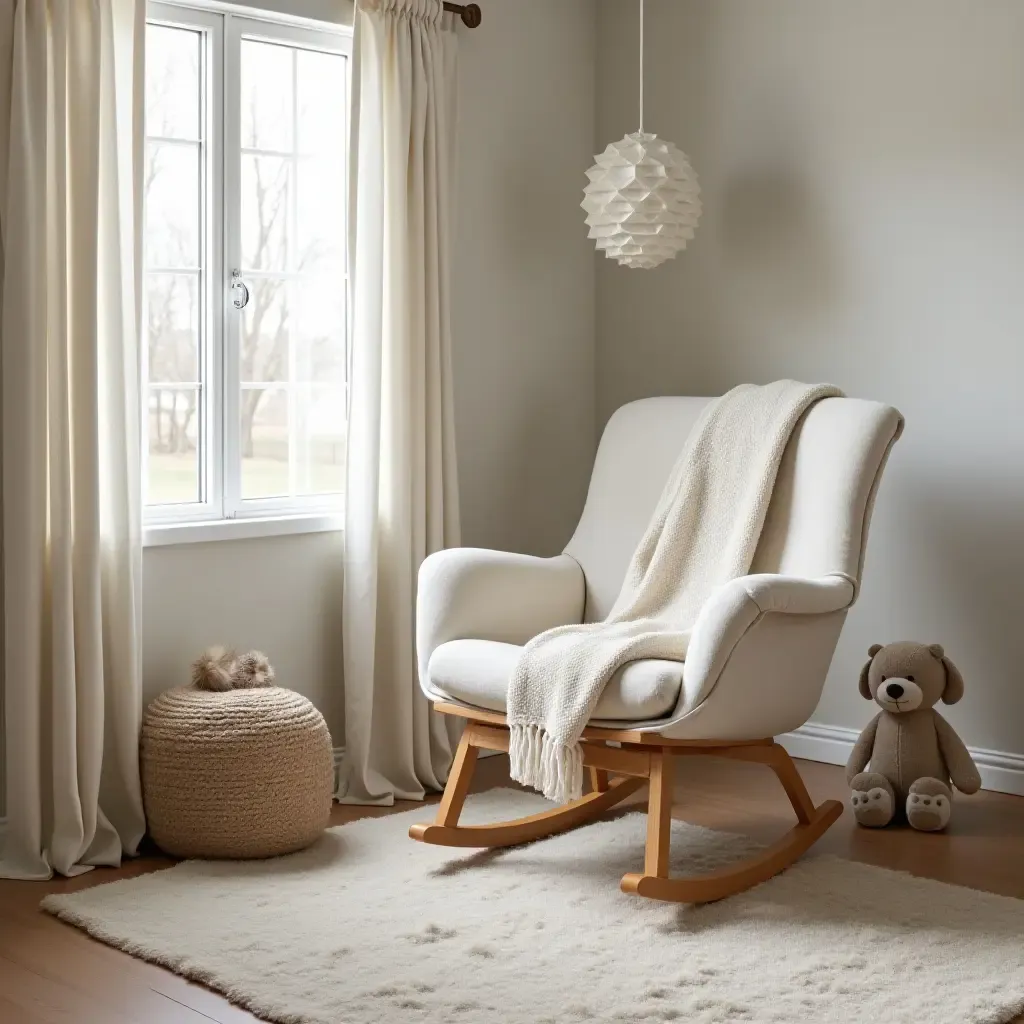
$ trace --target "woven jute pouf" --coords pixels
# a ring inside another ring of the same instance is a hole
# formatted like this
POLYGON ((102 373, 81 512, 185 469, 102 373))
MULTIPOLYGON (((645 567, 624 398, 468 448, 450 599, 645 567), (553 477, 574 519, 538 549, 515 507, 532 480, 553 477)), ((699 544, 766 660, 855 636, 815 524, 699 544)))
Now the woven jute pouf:
POLYGON ((189 687, 167 691, 151 703, 144 716, 140 753, 145 807, 150 835, 162 850, 178 857, 248 859, 292 853, 313 843, 328 824, 333 788, 332 742, 324 718, 307 699, 290 690, 274 687, 210 692, 189 687))

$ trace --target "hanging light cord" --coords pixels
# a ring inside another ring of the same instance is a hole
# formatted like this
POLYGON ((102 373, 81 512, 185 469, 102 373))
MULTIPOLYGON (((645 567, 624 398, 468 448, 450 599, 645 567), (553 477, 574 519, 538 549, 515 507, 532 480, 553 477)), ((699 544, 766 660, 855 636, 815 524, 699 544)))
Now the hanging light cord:
POLYGON ((644 8, 645 0, 640 0, 640 87, 639 91, 640 111, 640 123, 639 130, 642 135, 644 131, 644 8))

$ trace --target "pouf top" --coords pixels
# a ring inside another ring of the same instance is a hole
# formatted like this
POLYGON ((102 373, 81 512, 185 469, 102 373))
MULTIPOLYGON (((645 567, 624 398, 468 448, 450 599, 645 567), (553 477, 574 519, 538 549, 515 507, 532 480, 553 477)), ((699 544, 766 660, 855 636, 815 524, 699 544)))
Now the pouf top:
POLYGON ((293 691, 280 687, 269 687, 220 691, 205 691, 190 686, 173 689, 161 694, 150 704, 145 717, 145 724, 151 727, 181 729, 190 727, 194 729, 211 728, 225 733, 240 730, 247 734, 264 730, 278 731, 284 728, 311 726, 322 721, 321 715, 307 698, 293 691))
POLYGON ((283 710, 310 706, 310 701, 299 693, 283 687, 265 687, 233 689, 224 691, 201 690, 193 686, 184 686, 162 692, 149 706, 149 710, 177 708, 200 709, 229 709, 238 713, 257 706, 268 711, 275 708, 283 710))

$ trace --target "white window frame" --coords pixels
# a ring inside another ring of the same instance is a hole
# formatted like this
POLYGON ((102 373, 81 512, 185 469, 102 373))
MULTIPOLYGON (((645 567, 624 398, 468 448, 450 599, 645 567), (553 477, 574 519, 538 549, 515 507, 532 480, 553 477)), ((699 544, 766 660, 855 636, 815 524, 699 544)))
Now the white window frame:
MULTIPOLYGON (((200 321, 203 329, 201 357, 205 384, 201 404, 206 450, 200 485, 201 502, 144 506, 144 539, 146 546, 340 529, 343 523, 342 494, 259 499, 242 499, 239 406, 241 392, 239 350, 242 314, 231 306, 231 272, 240 265, 240 189, 241 117, 239 97, 241 41, 243 36, 345 55, 351 68, 351 28, 209 0, 148 0, 147 22, 201 31, 205 37, 203 68, 205 100, 200 134, 206 163, 201 192, 204 226, 200 296, 200 321)), ((143 430, 148 430, 149 372, 144 373, 143 430)), ((338 99, 347 116, 347 95, 338 99)), ((343 168, 338 187, 347 188, 343 168)), ((145 460, 141 478, 147 479, 145 460)), ((142 457, 148 459, 148 443, 142 457)))

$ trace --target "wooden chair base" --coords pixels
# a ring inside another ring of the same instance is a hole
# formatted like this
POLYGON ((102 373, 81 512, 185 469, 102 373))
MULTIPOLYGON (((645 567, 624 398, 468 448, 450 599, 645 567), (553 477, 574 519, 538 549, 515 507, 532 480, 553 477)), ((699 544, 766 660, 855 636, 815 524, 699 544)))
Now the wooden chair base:
POLYGON ((590 768, 592 792, 569 804, 534 815, 492 825, 462 826, 458 824, 480 749, 508 750, 509 734, 502 715, 439 703, 436 710, 468 718, 435 822, 411 826, 409 836, 421 842, 456 847, 499 847, 516 845, 553 835, 590 821, 649 783, 648 820, 644 872, 625 874, 619 886, 625 892, 670 902, 705 903, 731 896, 769 879, 797 860, 840 817, 843 807, 837 800, 814 805, 795 766, 785 749, 770 739, 747 741, 674 741, 649 733, 588 727, 582 741, 584 765, 590 768), (747 860, 700 877, 671 879, 668 874, 671 827, 673 757, 703 755, 751 761, 768 765, 780 779, 797 816, 798 824, 772 845, 747 860))
POLYGON ((645 780, 629 778, 613 782, 608 790, 592 792, 576 801, 538 814, 505 822, 492 826, 448 826, 441 824, 416 824, 410 827, 409 835, 416 840, 430 844, 460 847, 498 847, 516 845, 547 837, 571 829, 592 819, 641 788, 645 780))
POLYGON ((838 800, 824 802, 818 809, 811 823, 794 827, 776 842, 756 856, 736 865, 702 876, 687 878, 671 878, 641 873, 628 873, 621 879, 620 888, 624 892, 664 901, 687 903, 703 903, 712 902, 736 894, 763 882, 787 868, 806 852, 842 814, 843 806, 838 800))

